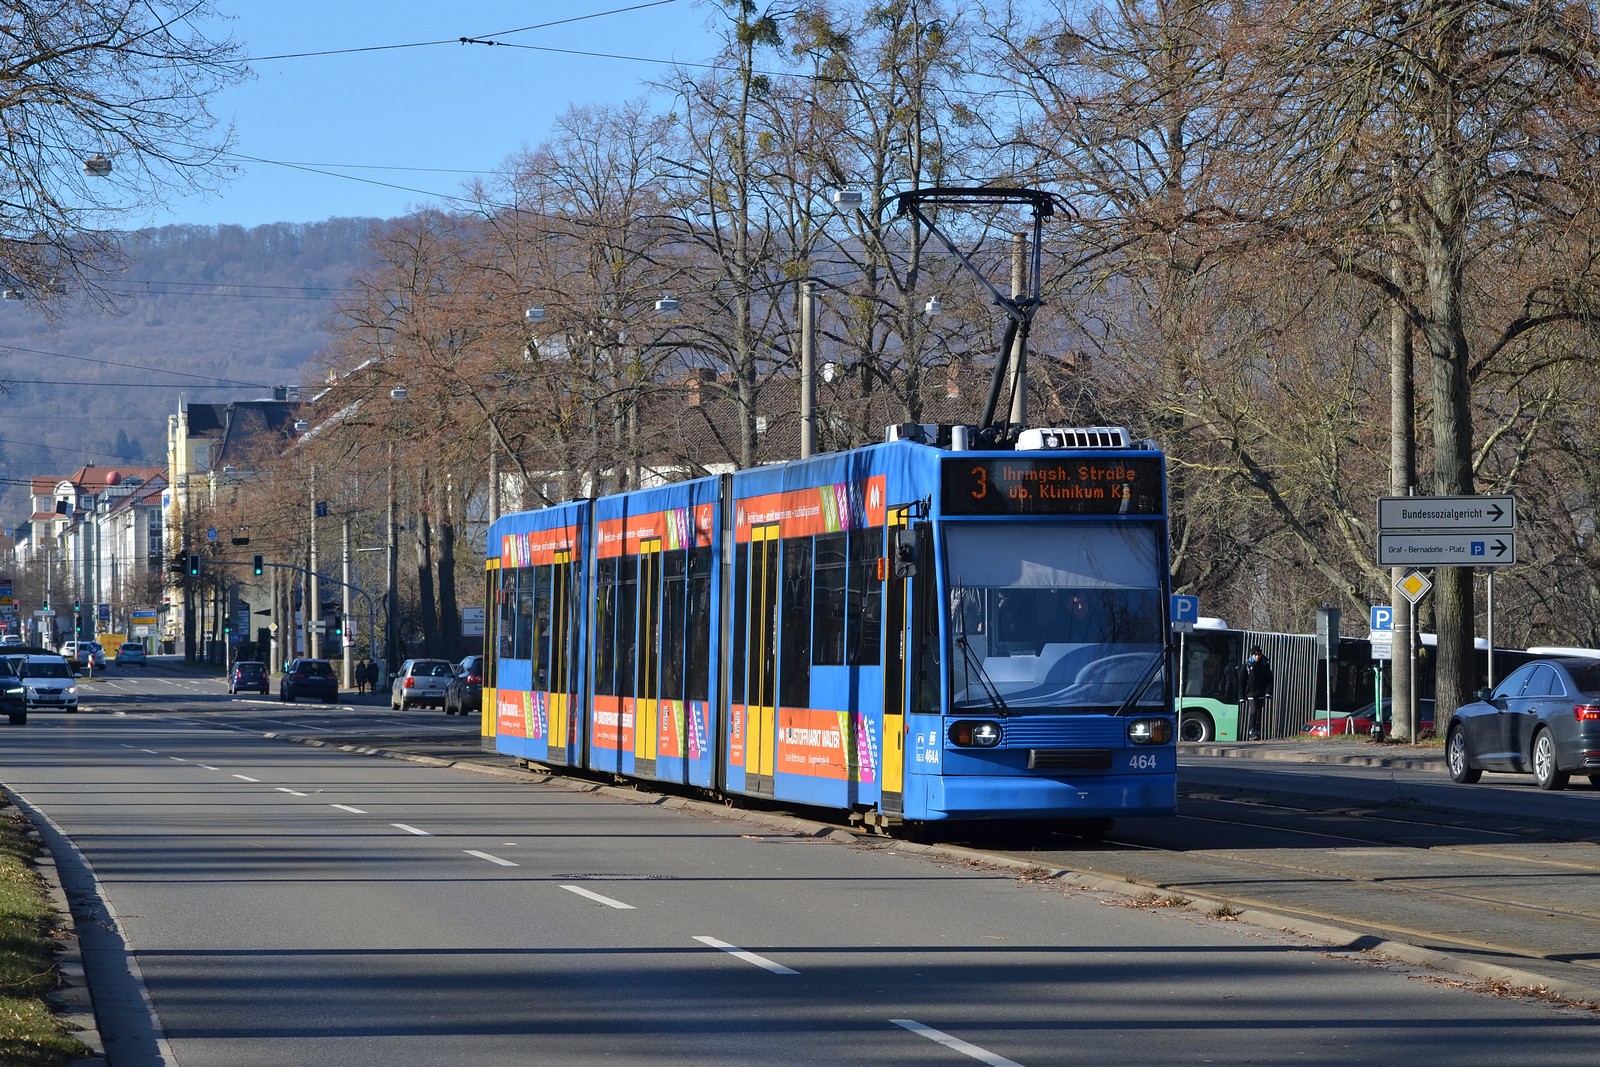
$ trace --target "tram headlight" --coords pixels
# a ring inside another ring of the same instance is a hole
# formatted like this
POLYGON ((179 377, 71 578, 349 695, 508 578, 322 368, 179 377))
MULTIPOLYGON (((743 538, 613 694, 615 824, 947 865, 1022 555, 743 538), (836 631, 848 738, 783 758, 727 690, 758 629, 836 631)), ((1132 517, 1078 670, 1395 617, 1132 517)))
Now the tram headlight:
POLYGON ((954 723, 949 727, 948 736, 951 744, 957 747, 987 748, 997 746, 1001 738, 1000 724, 990 721, 961 720, 954 723))
POLYGON ((1130 743, 1137 745, 1162 745, 1171 741, 1173 733, 1172 720, 1163 718, 1138 718, 1128 721, 1127 734, 1130 743))

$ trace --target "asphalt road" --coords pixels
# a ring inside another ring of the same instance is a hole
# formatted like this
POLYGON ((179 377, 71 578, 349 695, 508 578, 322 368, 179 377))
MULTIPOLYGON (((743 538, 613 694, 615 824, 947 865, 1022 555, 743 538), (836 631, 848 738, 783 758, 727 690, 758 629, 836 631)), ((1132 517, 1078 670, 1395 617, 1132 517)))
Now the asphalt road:
MULTIPOLYGON (((1431 974, 1188 908, 1019 872, 1004 860, 858 838, 802 822, 541 779, 478 754, 466 726, 437 712, 228 700, 219 683, 157 670, 139 680, 96 680, 84 713, 43 715, 0 736, 0 781, 52 821, 75 849, 102 902, 73 893, 112 1064, 729 1063, 994 1064, 1403 1063, 1448 1052, 1455 1063, 1592 1063, 1593 1013, 1519 998, 1478 995, 1431 974), (411 756, 376 760, 354 750, 411 756)), ((1060 842, 1073 857, 1144 853, 1149 847, 1060 842)))

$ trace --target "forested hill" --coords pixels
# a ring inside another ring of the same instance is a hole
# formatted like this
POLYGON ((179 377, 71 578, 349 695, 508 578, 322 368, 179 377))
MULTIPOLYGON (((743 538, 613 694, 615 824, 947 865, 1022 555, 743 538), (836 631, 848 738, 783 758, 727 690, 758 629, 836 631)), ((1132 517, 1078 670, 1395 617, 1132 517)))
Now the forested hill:
POLYGON ((174 226, 141 232, 127 242, 128 266, 105 283, 119 303, 110 311, 64 296, 52 322, 27 295, 0 303, 0 466, 1 512, 8 524, 22 516, 30 476, 67 474, 88 463, 164 464, 166 419, 184 396, 193 402, 216 403, 266 396, 275 385, 310 384, 316 357, 326 343, 330 308, 364 260, 374 219, 335 219, 320 223, 206 227, 174 226))

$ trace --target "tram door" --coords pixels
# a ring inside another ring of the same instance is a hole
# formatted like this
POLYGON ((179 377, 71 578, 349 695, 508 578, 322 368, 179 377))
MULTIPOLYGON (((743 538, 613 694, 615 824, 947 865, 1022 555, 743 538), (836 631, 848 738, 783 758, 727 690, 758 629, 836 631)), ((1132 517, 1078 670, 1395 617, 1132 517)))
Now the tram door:
POLYGON ((879 577, 884 583, 885 638, 883 680, 883 771, 881 809, 886 813, 900 813, 903 809, 903 782, 904 772, 906 681, 908 665, 908 594, 911 578, 897 575, 894 557, 896 534, 907 527, 907 508, 891 509, 888 518, 887 555, 882 558, 879 577))
POLYGON ((780 547, 779 528, 776 523, 752 529, 747 574, 748 587, 744 592, 748 613, 747 647, 744 659, 746 674, 744 685, 746 696, 744 744, 745 791, 769 795, 773 793, 776 740, 777 655, 779 636, 780 547))
POLYGON ((659 666, 661 651, 661 575, 662 543, 659 537, 642 541, 639 551, 637 628, 637 676, 634 690, 633 773, 654 778, 657 751, 659 703, 659 666))

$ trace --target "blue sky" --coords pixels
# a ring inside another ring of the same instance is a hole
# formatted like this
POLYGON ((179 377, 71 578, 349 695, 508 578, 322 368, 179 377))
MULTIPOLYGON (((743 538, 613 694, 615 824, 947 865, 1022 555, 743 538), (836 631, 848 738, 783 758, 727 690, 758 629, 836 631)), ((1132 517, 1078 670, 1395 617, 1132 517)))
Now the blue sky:
POLYGON ((546 139, 554 119, 574 103, 616 103, 649 92, 643 82, 663 75, 671 61, 702 62, 716 53, 719 41, 707 22, 714 12, 699 0, 461 0, 455 3, 391 0, 371 4, 337 0, 215 0, 220 13, 236 17, 220 26, 241 42, 257 76, 211 101, 214 114, 236 124, 236 174, 217 196, 174 202, 141 225, 306 222, 341 216, 391 217, 458 192, 473 173, 488 173, 516 151, 546 139), (495 37, 511 47, 458 44, 459 37, 495 37))

